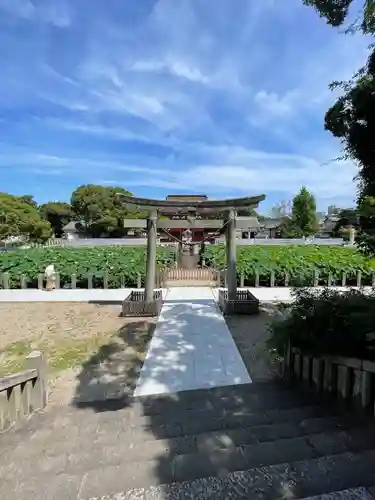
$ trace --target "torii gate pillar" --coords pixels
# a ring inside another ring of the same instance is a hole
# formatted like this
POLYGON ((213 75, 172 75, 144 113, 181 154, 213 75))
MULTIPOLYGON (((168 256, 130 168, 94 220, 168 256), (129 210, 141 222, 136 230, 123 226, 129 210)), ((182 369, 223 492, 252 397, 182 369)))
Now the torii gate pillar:
POLYGON ((227 276, 228 298, 230 300, 236 300, 237 296, 237 281, 236 258, 236 213, 234 209, 230 209, 227 213, 228 221, 226 235, 227 266, 227 276))
POLYGON ((156 265, 156 257, 157 235, 157 210, 154 209, 150 211, 147 222, 147 258, 146 271, 145 294, 145 301, 150 303, 153 299, 153 294, 155 285, 156 265))

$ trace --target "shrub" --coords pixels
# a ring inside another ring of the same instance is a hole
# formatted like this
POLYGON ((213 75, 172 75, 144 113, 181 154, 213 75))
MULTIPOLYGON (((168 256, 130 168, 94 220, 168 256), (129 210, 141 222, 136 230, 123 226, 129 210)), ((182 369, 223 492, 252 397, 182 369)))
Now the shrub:
POLYGON ((293 347, 299 347, 302 352, 314 355, 337 355, 370 359, 375 359, 375 353, 373 349, 375 345, 375 292, 364 294, 357 290, 341 292, 326 288, 322 291, 317 291, 313 289, 302 288, 293 290, 295 301, 286 309, 287 313, 275 320, 270 327, 271 335, 267 345, 281 356, 289 340, 293 347))

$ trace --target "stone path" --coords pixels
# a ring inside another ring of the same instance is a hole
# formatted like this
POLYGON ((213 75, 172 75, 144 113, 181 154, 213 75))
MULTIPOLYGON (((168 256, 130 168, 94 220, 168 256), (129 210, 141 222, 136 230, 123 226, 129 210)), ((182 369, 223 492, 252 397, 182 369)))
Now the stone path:
MULTIPOLYGON (((61 289, 50 292, 34 289, 22 289, 0 290, 0 302, 44 302, 48 301, 57 302, 85 302, 94 301, 122 302, 132 289, 128 288, 122 289, 61 289)), ((267 302, 278 301, 292 301, 292 296, 291 294, 292 288, 288 287, 259 288, 247 287, 252 293, 256 297, 261 301, 267 302)), ((331 287, 332 289, 343 290, 349 290, 349 287, 331 287)), ((363 287, 362 290, 372 290, 372 287, 363 287)), ((216 298, 217 293, 217 289, 212 289, 216 298)), ((323 288, 318 286, 316 289, 323 288)))
POLYGON ((173 288, 169 290, 143 365, 135 392, 135 396, 141 396, 190 390, 247 383, 251 380, 222 314, 215 302, 211 289, 203 287, 187 288, 173 288))
POLYGON ((122 302, 126 296, 130 293, 132 289, 126 288, 121 289, 59 289, 48 292, 43 290, 31 289, 4 289, 0 290, 0 302, 88 302, 92 301, 97 302, 101 301, 114 302, 122 302))

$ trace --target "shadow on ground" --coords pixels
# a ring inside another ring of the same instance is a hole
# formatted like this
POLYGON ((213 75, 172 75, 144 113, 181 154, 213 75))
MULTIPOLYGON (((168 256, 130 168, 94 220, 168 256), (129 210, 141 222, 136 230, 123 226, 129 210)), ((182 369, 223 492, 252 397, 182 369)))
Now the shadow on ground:
POLYGON ((152 319, 148 321, 135 321, 129 322, 119 329, 109 343, 104 345, 84 363, 77 377, 77 385, 74 400, 74 405, 90 406, 94 409, 97 402, 102 407, 103 401, 113 399, 126 401, 128 397, 132 396, 134 391, 148 346, 156 326, 156 320, 152 319))
MULTIPOLYGON (((358 421, 352 433, 348 427, 353 421, 337 420, 335 410, 317 403, 311 394, 301 395, 274 380, 270 370, 250 367, 253 383, 234 386, 180 392, 169 395, 134 398, 132 394, 148 343, 156 323, 142 320, 125 321, 109 344, 100 347, 83 366, 78 376, 75 397, 71 406, 52 408, 31 419, 18 431, 10 432, 0 440, 0 498, 23 500, 27 498, 102 499, 157 500, 276 498, 304 498, 330 491, 375 483, 374 463, 375 457, 375 428, 358 421), (368 454, 356 456, 347 452, 363 451, 368 454)), ((259 365, 267 360, 260 353, 266 336, 265 329, 273 310, 263 310, 258 318, 231 317, 227 321, 243 349, 242 356, 259 365)), ((180 368, 187 364, 189 351, 186 347, 169 375, 173 378, 181 375, 180 368)), ((175 307, 173 320, 182 327, 190 320, 182 308, 175 307)), ((164 376, 155 370, 151 373, 156 382, 165 382, 164 376)), ((195 317, 198 325, 205 310, 203 306, 195 317)), ((212 319, 211 328, 218 327, 218 319, 212 319)))
POLYGON ((260 306, 260 314, 251 316, 241 315, 226 316, 226 322, 244 362, 251 377, 254 382, 265 381, 270 380, 280 375, 280 362, 271 354, 267 348, 266 343, 269 337, 269 327, 272 321, 278 313, 277 305, 270 303, 262 303, 260 306))
MULTIPOLYGON (((221 476, 231 471, 237 459, 239 469, 250 468, 241 464, 242 456, 236 447, 235 440, 228 439, 228 428, 237 428, 243 419, 252 424, 263 423, 263 412, 257 413, 256 408, 265 408, 274 396, 275 386, 279 385, 273 378, 275 371, 270 370, 269 361, 262 352, 267 334, 266 326, 274 313, 274 309, 265 307, 257 317, 231 317, 226 320, 246 364, 254 381, 268 382, 262 384, 262 390, 253 391, 250 384, 238 386, 232 391, 230 387, 194 390, 156 396, 132 397, 143 360, 134 354, 144 342, 145 336, 149 340, 155 325, 145 327, 144 323, 135 321, 126 325, 118 334, 119 339, 125 339, 127 348, 122 342, 111 343, 104 346, 85 363, 80 374, 74 403, 78 408, 91 409, 96 413, 104 414, 102 432, 110 432, 110 425, 122 429, 118 434, 118 451, 123 454, 121 458, 128 463, 130 456, 133 468, 129 466, 124 474, 129 476, 129 480, 121 483, 135 488, 163 485, 217 474, 221 476), (132 472, 137 463, 143 471, 139 479, 139 470, 132 472), (124 362, 124 349, 130 353, 124 362), (203 438, 198 435, 204 432, 209 433, 203 438), (111 417, 105 417, 106 412, 111 412, 111 417), (255 362, 257 369, 251 370, 255 362)), ((192 346, 186 343, 181 348, 173 368, 168 362, 168 375, 172 381, 181 377, 181 368, 189 364, 192 346)), ((173 315, 173 325, 183 329, 193 320, 181 304, 171 304, 173 315)), ((166 384, 164 373, 155 369, 148 373, 155 383, 166 384)), ((217 318, 213 314, 208 321, 202 322, 202 336, 207 328, 217 329, 217 318)), ((200 309, 195 311, 194 321, 199 323, 200 316, 205 315, 205 304, 201 304, 200 309)), ((156 499, 178 498, 169 495, 165 489, 156 499)), ((165 342, 169 342, 167 332, 171 325, 170 322, 162 326, 166 334, 165 342)), ((112 495, 121 492, 112 484, 112 495)), ((179 342, 175 333, 170 342, 179 342)), ((285 400, 283 394, 279 401, 285 400)))

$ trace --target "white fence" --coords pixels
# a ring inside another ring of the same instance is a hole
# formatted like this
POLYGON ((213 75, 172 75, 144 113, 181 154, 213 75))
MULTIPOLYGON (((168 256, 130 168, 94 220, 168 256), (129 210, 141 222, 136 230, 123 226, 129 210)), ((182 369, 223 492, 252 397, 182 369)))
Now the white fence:
MULTIPOLYGON (((43 244, 33 243, 26 243, 22 246, 18 245, 6 245, 4 249, 11 250, 21 248, 31 248, 66 247, 75 248, 89 246, 108 246, 112 245, 135 246, 147 246, 147 238, 120 238, 116 239, 108 238, 82 238, 70 240, 54 238, 43 244)), ((332 238, 322 239, 318 238, 312 239, 265 239, 257 238, 255 239, 237 239, 237 246, 256 245, 277 245, 281 246, 300 245, 325 245, 336 246, 349 245, 343 239, 337 238, 332 238)), ((178 243, 174 242, 167 242, 161 243, 158 240, 158 244, 162 246, 177 248, 178 243)), ((217 238, 215 244, 225 244, 225 238, 217 238)))

